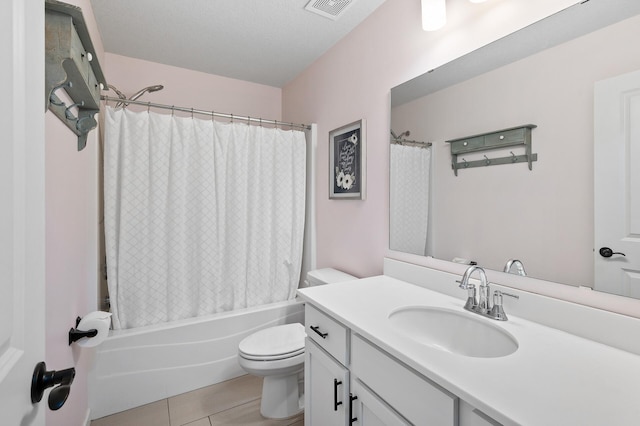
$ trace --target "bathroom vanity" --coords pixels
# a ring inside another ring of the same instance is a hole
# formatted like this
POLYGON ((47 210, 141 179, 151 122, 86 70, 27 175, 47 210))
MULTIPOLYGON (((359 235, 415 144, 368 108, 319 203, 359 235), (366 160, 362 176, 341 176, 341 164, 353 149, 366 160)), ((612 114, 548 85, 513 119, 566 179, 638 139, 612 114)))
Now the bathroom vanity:
POLYGON ((385 275, 348 282, 299 290, 299 295, 306 301, 305 425, 385 425, 420 424, 472 426, 481 425, 637 425, 640 412, 636 399, 640 392, 640 356, 596 341, 598 333, 610 334, 605 325, 594 331, 595 341, 531 320, 537 307, 545 316, 561 319, 564 306, 566 323, 582 322, 589 329, 595 329, 588 316, 613 315, 613 321, 628 321, 626 330, 639 329, 640 320, 564 302, 553 301, 535 294, 514 290, 521 299, 504 301, 509 321, 496 321, 463 310, 466 292, 458 288, 457 275, 411 265, 414 275, 424 272, 430 284, 404 281, 389 275, 388 270, 403 268, 400 261, 388 268, 385 260, 385 275))

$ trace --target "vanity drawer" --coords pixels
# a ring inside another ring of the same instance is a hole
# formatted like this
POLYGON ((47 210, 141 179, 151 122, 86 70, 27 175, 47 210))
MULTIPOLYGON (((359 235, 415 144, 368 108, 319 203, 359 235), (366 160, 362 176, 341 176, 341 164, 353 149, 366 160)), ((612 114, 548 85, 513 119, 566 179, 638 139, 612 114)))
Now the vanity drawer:
POLYGON ((348 365, 348 341, 349 333, 347 328, 324 313, 307 303, 305 307, 305 330, 308 337, 312 339, 321 347, 334 357, 337 360, 344 365, 348 365))
POLYGON ((458 398, 402 364, 357 335, 353 335, 351 339, 351 372, 353 377, 362 381, 387 403, 408 420, 414 424, 424 424, 444 426, 453 426, 457 424, 458 398))

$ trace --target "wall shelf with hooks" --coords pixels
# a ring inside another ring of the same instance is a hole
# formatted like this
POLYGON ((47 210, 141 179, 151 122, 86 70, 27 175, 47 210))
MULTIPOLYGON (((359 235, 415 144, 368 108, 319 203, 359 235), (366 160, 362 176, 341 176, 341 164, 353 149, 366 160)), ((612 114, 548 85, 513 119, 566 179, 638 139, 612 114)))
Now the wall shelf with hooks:
POLYGON ((452 167, 456 176, 459 169, 478 167, 483 167, 504 164, 527 163, 530 171, 532 168, 532 162, 537 161, 537 154, 532 152, 531 130, 538 126, 531 124, 505 129, 498 131, 445 141, 450 144, 452 159, 452 167), (509 156, 497 158, 489 158, 484 154, 484 159, 471 161, 467 161, 463 158, 458 162, 458 157, 463 154, 494 150, 511 147, 517 147, 521 146, 525 148, 525 154, 520 155, 516 155, 511 151, 509 156))
POLYGON ((99 111, 101 86, 108 87, 100 66, 80 8, 54 0, 46 0, 45 5, 45 111, 49 109, 71 130, 78 136, 78 152, 86 146, 87 133, 98 125, 93 116, 99 111), (73 102, 67 106, 56 92, 62 88, 73 102))

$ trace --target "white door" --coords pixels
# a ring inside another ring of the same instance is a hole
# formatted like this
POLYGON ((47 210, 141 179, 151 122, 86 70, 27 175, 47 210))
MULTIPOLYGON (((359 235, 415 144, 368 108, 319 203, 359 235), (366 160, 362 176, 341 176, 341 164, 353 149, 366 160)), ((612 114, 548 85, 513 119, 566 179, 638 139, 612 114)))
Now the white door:
POLYGON ((640 71, 597 82, 595 86, 595 124, 594 128, 595 150, 594 173, 595 219, 595 286, 596 290, 640 298, 640 71))
POLYGON ((36 362, 43 361, 44 353, 44 131, 44 1, 7 0, 3 2, 0 17, 0 128, 0 234, 0 422, 4 425, 44 425, 44 404, 32 405, 30 396, 31 378, 36 362))

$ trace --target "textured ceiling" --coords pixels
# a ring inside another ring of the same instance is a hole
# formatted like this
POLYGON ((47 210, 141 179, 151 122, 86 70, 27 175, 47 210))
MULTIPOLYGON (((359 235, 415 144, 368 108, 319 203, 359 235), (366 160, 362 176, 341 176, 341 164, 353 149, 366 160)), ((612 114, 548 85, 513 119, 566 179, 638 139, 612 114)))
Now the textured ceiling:
POLYGON ((384 0, 355 0, 338 19, 334 21, 305 10, 307 0, 90 0, 106 51, 112 53, 277 87, 283 87, 373 12, 384 0))

